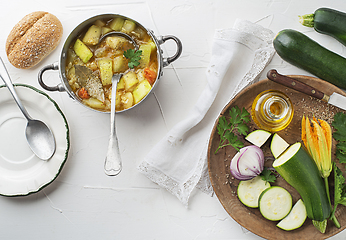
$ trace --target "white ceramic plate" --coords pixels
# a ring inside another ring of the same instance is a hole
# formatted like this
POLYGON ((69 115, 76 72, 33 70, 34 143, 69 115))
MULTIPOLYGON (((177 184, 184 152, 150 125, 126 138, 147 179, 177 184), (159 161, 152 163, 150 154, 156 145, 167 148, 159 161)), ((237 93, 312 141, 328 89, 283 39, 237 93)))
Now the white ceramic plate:
POLYGON ((70 145, 69 140, 69 128, 65 117, 56 102, 43 92, 31 86, 21 84, 17 84, 15 88, 19 97, 22 101, 28 112, 32 117, 43 121, 52 129, 56 142, 56 151, 50 160, 44 161, 36 157, 30 149, 26 141, 25 134, 26 120, 19 109, 9 91, 5 86, 0 86, 0 194, 6 196, 14 196, 27 195, 39 191, 53 181, 60 173, 65 162, 66 162, 70 145))

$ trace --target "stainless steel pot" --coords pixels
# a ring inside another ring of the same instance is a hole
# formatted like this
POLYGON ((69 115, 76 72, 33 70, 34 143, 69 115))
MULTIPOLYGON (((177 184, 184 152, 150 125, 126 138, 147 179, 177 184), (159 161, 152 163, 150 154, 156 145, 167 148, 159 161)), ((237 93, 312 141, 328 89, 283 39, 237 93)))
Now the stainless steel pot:
POLYGON ((38 76, 38 81, 42 88, 49 91, 58 91, 62 92, 66 91, 70 97, 89 109, 99 112, 104 112, 99 110, 94 109, 82 103, 81 99, 74 93, 69 84, 66 75, 65 67, 66 65, 67 51, 72 41, 75 41, 77 36, 78 36, 90 26, 94 22, 99 19, 109 19, 117 17, 121 17, 125 19, 129 19, 137 24, 147 31, 147 32, 152 38, 156 45, 157 49, 158 68, 158 72, 156 80, 150 92, 138 103, 130 108, 121 111, 117 111, 117 113, 129 110, 141 103, 153 90, 158 83, 159 78, 163 75, 163 68, 167 66, 179 58, 182 52, 182 44, 180 40, 176 37, 171 35, 161 36, 155 36, 152 30, 147 29, 142 25, 136 21, 130 18, 121 15, 115 14, 100 14, 92 17, 86 20, 81 23, 70 33, 65 42, 61 51, 59 61, 45 66, 39 71, 38 76), (62 82, 55 86, 49 86, 45 84, 43 80, 43 76, 44 72, 50 70, 58 70, 62 82), (160 46, 168 40, 172 40, 176 43, 177 47, 177 51, 173 56, 165 58, 163 56, 163 52, 160 46))

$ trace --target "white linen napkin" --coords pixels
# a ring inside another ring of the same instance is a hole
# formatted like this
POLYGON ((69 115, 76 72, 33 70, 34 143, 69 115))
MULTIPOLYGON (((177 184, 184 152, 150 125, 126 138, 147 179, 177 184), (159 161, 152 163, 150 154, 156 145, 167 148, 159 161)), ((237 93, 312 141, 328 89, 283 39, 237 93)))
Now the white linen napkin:
POLYGON ((204 192, 212 195, 213 191, 208 174, 207 152, 208 142, 212 129, 216 120, 224 106, 242 89, 246 86, 257 81, 260 74, 271 60, 275 52, 272 42, 274 36, 272 31, 261 26, 245 20, 236 20, 234 27, 230 29, 216 30, 212 48, 212 55, 209 66, 207 70, 207 84, 194 107, 186 118, 174 126, 166 135, 148 154, 140 164, 137 169, 154 182, 166 189, 174 195, 187 207, 189 198, 194 189, 198 188, 204 192), (231 71, 220 90, 221 83, 228 70, 231 71), (218 91, 222 92, 217 96, 218 91))

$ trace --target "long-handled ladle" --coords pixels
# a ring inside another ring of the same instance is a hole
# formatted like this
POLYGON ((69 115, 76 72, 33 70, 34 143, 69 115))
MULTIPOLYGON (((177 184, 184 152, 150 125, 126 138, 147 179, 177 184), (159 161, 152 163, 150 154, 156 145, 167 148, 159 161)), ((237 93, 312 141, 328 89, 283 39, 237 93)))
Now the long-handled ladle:
MULTIPOLYGON (((117 85, 123 73, 114 73, 112 79, 111 105, 111 130, 109 139, 109 143, 106 157, 104 167, 105 173, 110 176, 114 176, 119 174, 122 169, 122 165, 117 136, 116 131, 115 123, 116 93, 117 85)), ((118 36, 123 37, 131 42, 134 46, 136 50, 138 50, 138 46, 134 40, 128 35, 122 32, 110 32, 100 37, 99 43, 107 37, 112 36, 118 36)))

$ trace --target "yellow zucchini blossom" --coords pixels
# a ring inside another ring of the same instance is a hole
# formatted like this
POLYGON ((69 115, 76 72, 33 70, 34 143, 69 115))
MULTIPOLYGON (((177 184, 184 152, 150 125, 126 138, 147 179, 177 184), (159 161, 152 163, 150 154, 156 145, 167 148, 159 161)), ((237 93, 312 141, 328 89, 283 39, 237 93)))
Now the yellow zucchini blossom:
POLYGON ((322 177, 325 178, 329 176, 332 169, 331 159, 332 137, 332 133, 330 125, 325 121, 314 117, 311 120, 307 117, 303 116, 302 121, 302 133, 301 137, 304 144, 310 154, 314 160, 320 172, 322 177))

